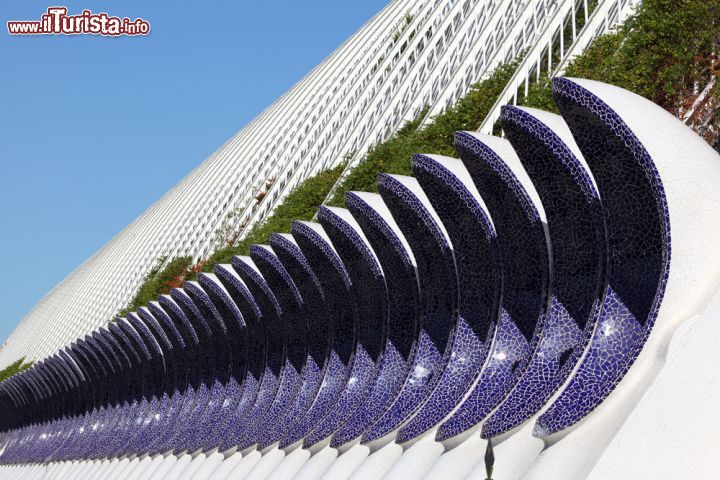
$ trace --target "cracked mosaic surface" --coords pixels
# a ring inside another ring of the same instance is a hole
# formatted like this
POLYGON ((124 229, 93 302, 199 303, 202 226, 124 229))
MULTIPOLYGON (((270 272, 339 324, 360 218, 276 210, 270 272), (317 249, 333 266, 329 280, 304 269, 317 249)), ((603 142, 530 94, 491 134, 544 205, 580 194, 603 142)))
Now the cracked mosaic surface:
POLYGON ((661 179, 647 151, 618 115, 599 98, 568 79, 556 79, 553 83, 553 97, 570 128, 597 182, 605 214, 608 246, 608 286, 598 327, 592 339, 589 350, 567 388, 538 420, 535 431, 537 436, 544 436, 572 426, 598 406, 615 388, 637 357, 652 329, 664 292, 670 265, 670 226, 668 208, 661 179))
POLYGON ((386 443, 417 411, 427 399, 439 381, 452 352, 452 344, 457 323, 458 286, 453 251, 448 237, 415 179, 381 174, 378 178, 378 189, 393 218, 404 235, 416 259, 420 296, 420 326, 417 351, 415 362, 398 396, 390 407, 362 437, 362 443, 371 444, 386 443))
POLYGON ((327 315, 331 322, 331 336, 332 340, 328 354, 323 383, 314 400, 302 419, 293 426, 280 443, 281 448, 304 442, 306 436, 311 433, 332 409, 350 380, 355 358, 357 312, 355 304, 350 298, 349 290, 351 283, 350 277, 321 225, 295 221, 292 226, 293 238, 313 272, 322 290, 327 315))
POLYGON ((534 201, 518 178, 524 172, 511 148, 502 140, 495 141, 499 146, 492 147, 472 134, 461 132, 456 135, 456 149, 483 199, 491 216, 496 231, 502 267, 503 292, 493 349, 474 387, 456 412, 437 429, 436 440, 443 441, 472 432, 503 399, 515 383, 530 357, 537 332, 541 329, 546 307, 550 271, 549 256, 543 219, 539 210, 541 206, 534 201))
POLYGON ((413 419, 399 431, 396 442, 406 443, 422 435, 442 421, 461 401, 464 395, 470 390, 488 355, 498 320, 501 295, 501 268, 495 229, 489 216, 462 163, 455 159, 421 155, 416 155, 413 160, 413 172, 446 229, 453 246, 458 285, 458 319, 449 360, 435 389, 413 419), (467 183, 463 182, 462 175, 468 176, 467 183))
POLYGON ((335 434, 330 446, 341 447, 360 437, 364 431, 374 424, 396 398, 405 380, 412 370, 417 352, 416 338, 419 318, 417 276, 413 258, 399 229, 384 206, 379 195, 372 194, 373 199, 367 194, 349 193, 346 197, 346 205, 360 227, 382 266, 388 302, 386 340, 382 357, 378 366, 377 376, 363 407, 356 411, 335 434))
POLYGON ((387 297, 384 276, 376 257, 350 213, 344 210, 321 207, 318 213, 318 219, 344 266, 350 281, 347 291, 347 301, 353 305, 357 320, 355 326, 356 343, 353 363, 347 383, 333 407, 332 415, 326 415, 304 440, 304 446, 308 448, 326 440, 342 426, 353 413, 365 403, 368 392, 377 376, 377 366, 383 352, 387 321, 387 297))
POLYGON ((500 116, 503 129, 534 185, 542 202, 546 216, 552 261, 550 303, 537 344, 521 378, 497 410, 483 425, 482 434, 486 438, 501 434, 521 424, 541 409, 567 378, 582 354, 595 328, 605 288, 605 231, 598 193, 570 134, 561 117, 546 113, 506 106, 500 116))

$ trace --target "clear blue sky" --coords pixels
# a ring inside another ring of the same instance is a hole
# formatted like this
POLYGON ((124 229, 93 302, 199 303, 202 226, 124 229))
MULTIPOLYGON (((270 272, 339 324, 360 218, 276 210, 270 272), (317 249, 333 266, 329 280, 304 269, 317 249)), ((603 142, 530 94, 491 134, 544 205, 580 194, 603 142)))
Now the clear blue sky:
POLYGON ((5 340, 25 314, 47 292, 268 105, 314 67, 385 5, 389 0, 286 0, 199 2, 96 1, 42 2, 31 0, 3 0, 0 10, 0 247, 2 266, 0 274, 0 343, 5 340), (66 5, 71 15, 86 9, 132 19, 141 17, 151 22, 152 32, 148 37, 44 36, 9 36, 6 20, 37 20, 49 5, 66 5))

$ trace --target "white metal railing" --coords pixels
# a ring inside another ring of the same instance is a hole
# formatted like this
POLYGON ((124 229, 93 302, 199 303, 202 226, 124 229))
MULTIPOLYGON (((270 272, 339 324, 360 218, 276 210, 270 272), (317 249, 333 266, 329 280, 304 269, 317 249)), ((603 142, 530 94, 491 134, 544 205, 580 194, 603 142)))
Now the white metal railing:
MULTIPOLYGON (((564 5, 556 11, 547 28, 533 47, 528 51, 508 83, 486 116, 478 131, 484 134, 492 134, 494 126, 500 116, 502 106, 511 103, 516 104, 518 91, 523 86, 523 95, 527 96, 532 75, 536 74, 536 81, 541 81, 540 73, 543 62, 547 61, 547 71, 552 72, 552 76, 561 74, 572 59, 581 54, 597 36, 608 31, 614 26, 624 21, 637 3, 632 0, 599 0, 597 5, 589 17, 585 17, 586 21, 581 31, 576 33, 575 24, 576 3, 572 3, 564 5), (560 43, 560 55, 558 64, 553 70, 552 61, 552 50, 555 39, 559 33, 560 43), (568 21, 572 22, 572 42, 568 49, 564 49, 564 37, 563 32, 568 21)), ((582 0, 582 6, 587 16, 587 0, 582 0)))
MULTIPOLYGON (((480 32, 473 39, 466 51, 464 58, 458 60, 458 64, 449 74, 450 79, 438 92, 434 92, 435 84, 441 78, 437 73, 446 67, 450 70, 451 58, 455 52, 462 50, 463 42, 471 42, 465 35, 477 19, 478 10, 471 10, 464 18, 459 30, 455 30, 452 39, 436 59, 433 65, 434 74, 428 74, 416 85, 412 84, 417 76, 417 68, 425 63, 433 50, 433 44, 429 43, 415 63, 415 70, 406 74, 401 85, 394 92, 394 96, 385 108, 385 112, 392 112, 401 105, 400 117, 406 117, 409 111, 415 111, 425 103, 426 96, 430 94, 430 101, 432 106, 438 105, 445 97, 457 89, 457 77, 464 76, 469 66, 478 79, 493 67, 501 63, 509 52, 509 43, 521 33, 529 20, 535 24, 534 31, 542 31, 547 23, 547 17, 555 11, 558 3, 573 3, 566 0, 526 0, 521 2, 496 1, 487 5, 480 32), (483 69, 478 72, 476 63, 481 63, 478 54, 483 54, 482 47, 490 42, 494 47, 491 54, 483 56, 483 69), (409 102, 401 106, 404 89, 412 88, 409 102)), ((351 171, 363 158, 385 125, 380 122, 374 122, 370 131, 363 139, 323 203, 328 202, 351 171)), ((452 15, 449 13, 436 31, 443 32, 452 15)), ((532 42, 534 38, 523 38, 526 43, 532 42)))

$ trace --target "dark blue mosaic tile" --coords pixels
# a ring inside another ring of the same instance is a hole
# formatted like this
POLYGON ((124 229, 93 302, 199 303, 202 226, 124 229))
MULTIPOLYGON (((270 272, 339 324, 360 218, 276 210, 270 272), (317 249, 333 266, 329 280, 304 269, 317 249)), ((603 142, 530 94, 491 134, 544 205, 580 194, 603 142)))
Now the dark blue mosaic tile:
POLYGON ((186 422, 179 423, 171 438, 167 442, 175 453, 179 453, 196 448, 197 439, 195 430, 203 417, 209 403, 217 401, 220 394, 220 387, 215 381, 216 360, 214 351, 211 347, 213 333, 211 326, 193 301, 183 289, 175 288, 171 292, 169 297, 161 297, 160 303, 170 317, 176 319, 176 323, 188 323, 197 336, 198 342, 195 349, 191 353, 193 362, 187 362, 191 369, 189 377, 190 381, 186 389, 188 397, 184 403, 181 413, 186 422))
POLYGON ((647 151, 618 115, 601 100, 569 79, 558 78, 553 81, 553 97, 570 129, 597 183, 605 216, 608 248, 608 288, 597 328, 589 349, 570 383, 537 422, 534 434, 544 436, 572 426, 596 408, 612 391, 635 361, 652 329, 664 292, 670 266, 670 223, 667 203, 661 179, 647 151))
POLYGON ((552 255, 552 268, 550 305, 540 338, 522 377, 495 413, 485 423, 482 430, 483 437, 497 436, 519 425, 540 410, 567 379, 586 347, 596 326, 605 289, 605 237, 604 220, 597 191, 566 125, 560 117, 549 113, 506 106, 502 111, 501 122, 507 136, 540 196, 546 216, 552 255))
MULTIPOLYGON (((324 300, 331 321, 332 339, 325 369, 323 384, 311 406, 302 419, 288 433, 280 443, 281 448, 292 448, 303 442, 305 438, 332 410, 350 379, 355 353, 357 313, 354 302, 349 298, 350 278, 344 266, 323 229, 319 224, 295 221, 292 227, 293 238, 318 280, 323 292, 324 300)), ((318 449, 323 445, 312 445, 318 449)))
POLYGON ((470 389, 485 362, 491 346, 498 320, 501 295, 501 262, 495 229, 486 210, 481 198, 461 161, 447 157, 416 155, 413 159, 413 172, 441 220, 452 243, 458 279, 459 294, 457 327, 449 361, 436 388, 414 418, 398 432, 396 443, 407 443, 415 440, 441 422, 453 411, 470 389))
POLYGON ((391 406, 362 437, 362 442, 376 448, 394 439, 397 430, 413 416, 427 399, 441 378, 443 370, 450 360, 455 329, 457 325, 458 284, 452 247, 443 226, 414 178, 380 174, 377 181, 380 194, 410 246, 417 263, 420 297, 420 331, 415 365, 405 381, 400 393, 391 406))
POLYGON ((387 323, 387 294, 383 272, 378 260, 364 236, 358 224, 347 210, 336 208, 321 207, 318 213, 318 220, 330 239, 348 274, 351 284, 346 294, 346 299, 338 300, 353 302, 357 318, 355 355, 349 379, 334 407, 331 415, 327 415, 305 439, 304 446, 308 448, 326 441, 364 404, 368 393, 377 376, 377 367, 384 349, 387 323))
POLYGON ((284 425, 279 424, 273 432, 261 440, 257 446, 262 450, 275 442, 275 437, 280 438, 287 450, 289 444, 300 445, 298 440, 285 441, 297 436, 295 426, 301 422, 313 408, 314 403, 323 404, 323 400, 333 384, 332 377, 328 383, 324 380, 328 372, 330 340, 332 336, 332 324, 324 297, 323 289, 302 252, 291 235, 273 233, 270 237, 271 248, 296 287, 301 299, 300 314, 307 322, 308 335, 307 340, 307 358, 302 376, 303 382, 294 405, 289 410, 284 425))
POLYGON ((287 352, 288 331, 287 326, 283 320, 283 310, 276 297, 250 257, 233 257, 232 263, 234 268, 246 284, 259 306, 266 334, 267 348, 267 360, 266 369, 256 402, 247 418, 248 422, 241 440, 238 445, 240 450, 246 450, 252 448, 263 435, 266 428, 263 420, 269 412, 275 412, 274 405, 286 405, 289 401, 285 392, 295 392, 299 384, 299 372, 290 361, 287 352))
MULTIPOLYGON (((182 288, 195 305, 210 333, 208 340, 208 347, 212 354, 212 364, 208 366, 208 371, 206 375, 206 383, 208 390, 208 399, 199 420, 188 434, 190 441, 186 448, 191 452, 204 449, 211 443, 214 434, 223 426, 223 410, 237 393, 237 382, 231 380, 232 366, 231 345, 228 340, 228 328, 220 312, 211 298, 198 282, 186 282, 182 288)), ((227 318, 235 322, 236 320, 227 318)))
POLYGON ((417 357, 417 342, 419 315, 419 294, 415 262, 410 248, 379 195, 360 192, 351 192, 346 195, 346 205, 358 223, 382 267, 387 291, 387 314, 386 341, 375 381, 362 408, 358 409, 333 436, 331 446, 338 448, 345 448, 360 437, 368 428, 374 424, 396 399, 405 381, 414 367, 414 362, 417 357))
POLYGON ((308 335, 306 319, 301 316, 301 308, 302 300, 296 286, 278 259, 268 247, 255 245, 250 247, 250 255, 254 263, 267 282, 270 289, 274 292, 282 311, 280 319, 286 331, 286 360, 295 378, 287 377, 286 386, 282 387, 279 393, 281 397, 277 399, 262 421, 263 430, 259 435, 256 440, 264 446, 278 442, 282 436, 283 428, 287 423, 286 415, 292 410, 304 381, 303 375, 307 357, 307 339, 308 335))
POLYGON ((202 448, 206 450, 218 447, 222 444, 225 434, 243 398, 243 382, 246 378, 248 361, 248 335, 243 315, 220 280, 213 274, 199 273, 198 282, 203 289, 214 306, 216 311, 226 328, 224 335, 224 341, 226 345, 224 349, 226 361, 218 364, 220 368, 227 372, 227 377, 223 374, 217 374, 218 378, 224 379, 224 397, 213 414, 217 419, 214 427, 205 441, 202 448))
POLYGON ((476 384, 455 413, 439 427, 436 436, 437 441, 447 441, 455 437, 462 438, 474 432, 480 424, 504 398, 519 378, 529 359, 545 316, 550 277, 549 254, 544 223, 544 213, 533 191, 531 196, 526 187, 532 188, 528 179, 523 186, 518 176, 526 175, 508 142, 494 137, 481 137, 465 132, 458 132, 455 141, 456 149, 487 207, 495 227, 502 271, 503 291, 493 348, 476 384))
POLYGON ((255 405, 266 368, 267 357, 266 352, 267 347, 265 326, 261 322, 261 316, 260 308, 244 282, 231 265, 217 265, 214 270, 218 279, 223 285, 242 315, 246 327, 248 352, 245 356, 247 360, 246 374, 242 383, 242 392, 226 425, 217 435, 220 450, 225 451, 235 447, 240 441, 244 432, 244 428, 247 424, 247 416, 255 405))

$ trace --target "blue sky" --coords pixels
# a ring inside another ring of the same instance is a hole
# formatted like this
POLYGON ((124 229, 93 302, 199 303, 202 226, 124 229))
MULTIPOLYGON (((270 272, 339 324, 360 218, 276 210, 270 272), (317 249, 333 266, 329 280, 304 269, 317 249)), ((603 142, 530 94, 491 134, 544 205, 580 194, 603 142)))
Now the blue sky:
POLYGON ((4 0, 0 13, 0 252, 2 263, 0 282, 0 343, 5 340, 21 319, 42 296, 274 100, 308 72, 386 4, 388 0, 225 1, 221 2, 40 2, 32 0, 4 0), (148 37, 42 36, 8 36, 6 20, 38 20, 48 6, 67 5, 70 14, 78 14, 85 8, 121 17, 144 18, 151 23, 152 32, 148 37))

